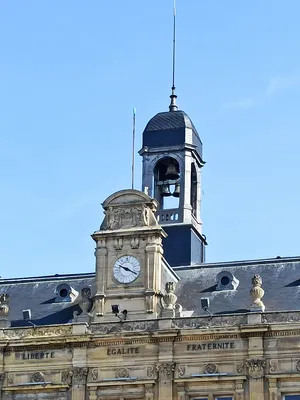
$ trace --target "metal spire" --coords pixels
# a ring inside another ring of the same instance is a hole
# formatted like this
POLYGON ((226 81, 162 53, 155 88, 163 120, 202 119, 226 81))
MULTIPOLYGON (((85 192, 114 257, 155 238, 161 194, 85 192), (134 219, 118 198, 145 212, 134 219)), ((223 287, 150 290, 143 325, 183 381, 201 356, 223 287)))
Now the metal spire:
POLYGON ((172 69, 172 92, 170 96, 171 100, 170 104, 169 109, 171 112, 179 110, 177 105, 176 102, 177 95, 175 93, 175 65, 176 45, 176 0, 174 0, 174 6, 173 11, 174 9, 173 18, 173 51, 172 64, 173 62, 172 69))

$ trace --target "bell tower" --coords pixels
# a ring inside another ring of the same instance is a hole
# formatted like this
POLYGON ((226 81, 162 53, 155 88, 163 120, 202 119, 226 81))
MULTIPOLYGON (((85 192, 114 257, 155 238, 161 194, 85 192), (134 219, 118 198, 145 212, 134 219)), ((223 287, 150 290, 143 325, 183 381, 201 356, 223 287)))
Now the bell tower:
POLYGON ((177 96, 175 92, 175 61, 176 39, 176 9, 174 1, 173 26, 172 82, 171 100, 168 112, 162 112, 155 115, 148 123, 143 133, 143 139, 142 148, 139 153, 143 158, 142 188, 158 201, 159 207, 156 215, 159 223, 169 235, 163 241, 165 258, 172 267, 179 266, 188 266, 205 262, 205 251, 206 239, 202 232, 202 226, 200 210, 201 198, 201 169, 204 164, 202 156, 202 143, 195 127, 188 115, 183 111, 178 109, 176 102, 177 96))
POLYGON ((154 197, 159 203, 157 214, 157 219, 169 236, 163 241, 165 257, 171 266, 182 266, 201 263, 205 261, 205 251, 206 239, 202 232, 202 226, 200 209, 201 201, 201 170, 205 163, 202 157, 202 142, 194 125, 188 115, 183 110, 178 110, 174 88, 172 88, 171 101, 169 111, 156 114, 148 123, 143 133, 143 142, 140 154, 143 158, 142 187, 144 191, 148 189, 149 196, 154 197))

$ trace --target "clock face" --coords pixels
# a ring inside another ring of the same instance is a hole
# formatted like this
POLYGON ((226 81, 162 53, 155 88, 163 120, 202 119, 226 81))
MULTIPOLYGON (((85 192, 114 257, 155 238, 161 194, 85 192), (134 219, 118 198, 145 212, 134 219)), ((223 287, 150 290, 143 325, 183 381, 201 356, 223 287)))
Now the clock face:
POLYGON ((132 282, 139 276, 140 272, 140 264, 138 260, 138 259, 133 256, 121 256, 115 263, 113 269, 113 274, 116 280, 121 283, 130 283, 132 282))

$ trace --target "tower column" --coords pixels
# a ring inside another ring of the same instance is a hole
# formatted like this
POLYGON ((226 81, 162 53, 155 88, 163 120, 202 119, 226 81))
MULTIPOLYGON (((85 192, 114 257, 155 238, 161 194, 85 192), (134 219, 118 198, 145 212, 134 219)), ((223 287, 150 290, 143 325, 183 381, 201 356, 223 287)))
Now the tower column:
POLYGON ((182 188, 183 194, 181 201, 182 201, 183 205, 183 221, 186 223, 190 223, 192 222, 191 215, 192 208, 191 203, 191 165, 192 161, 191 154, 186 152, 184 156, 184 171, 182 171, 184 174, 184 187, 182 188))

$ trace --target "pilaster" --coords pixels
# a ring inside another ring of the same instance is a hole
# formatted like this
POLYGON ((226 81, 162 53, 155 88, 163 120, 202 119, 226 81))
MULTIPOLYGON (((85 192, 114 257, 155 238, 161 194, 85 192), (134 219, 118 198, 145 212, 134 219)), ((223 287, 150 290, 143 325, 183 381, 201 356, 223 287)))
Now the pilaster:
POLYGON ((88 368, 84 367, 74 367, 72 373, 72 391, 71 389, 72 395, 72 400, 85 400, 86 382, 88 372, 88 368))

